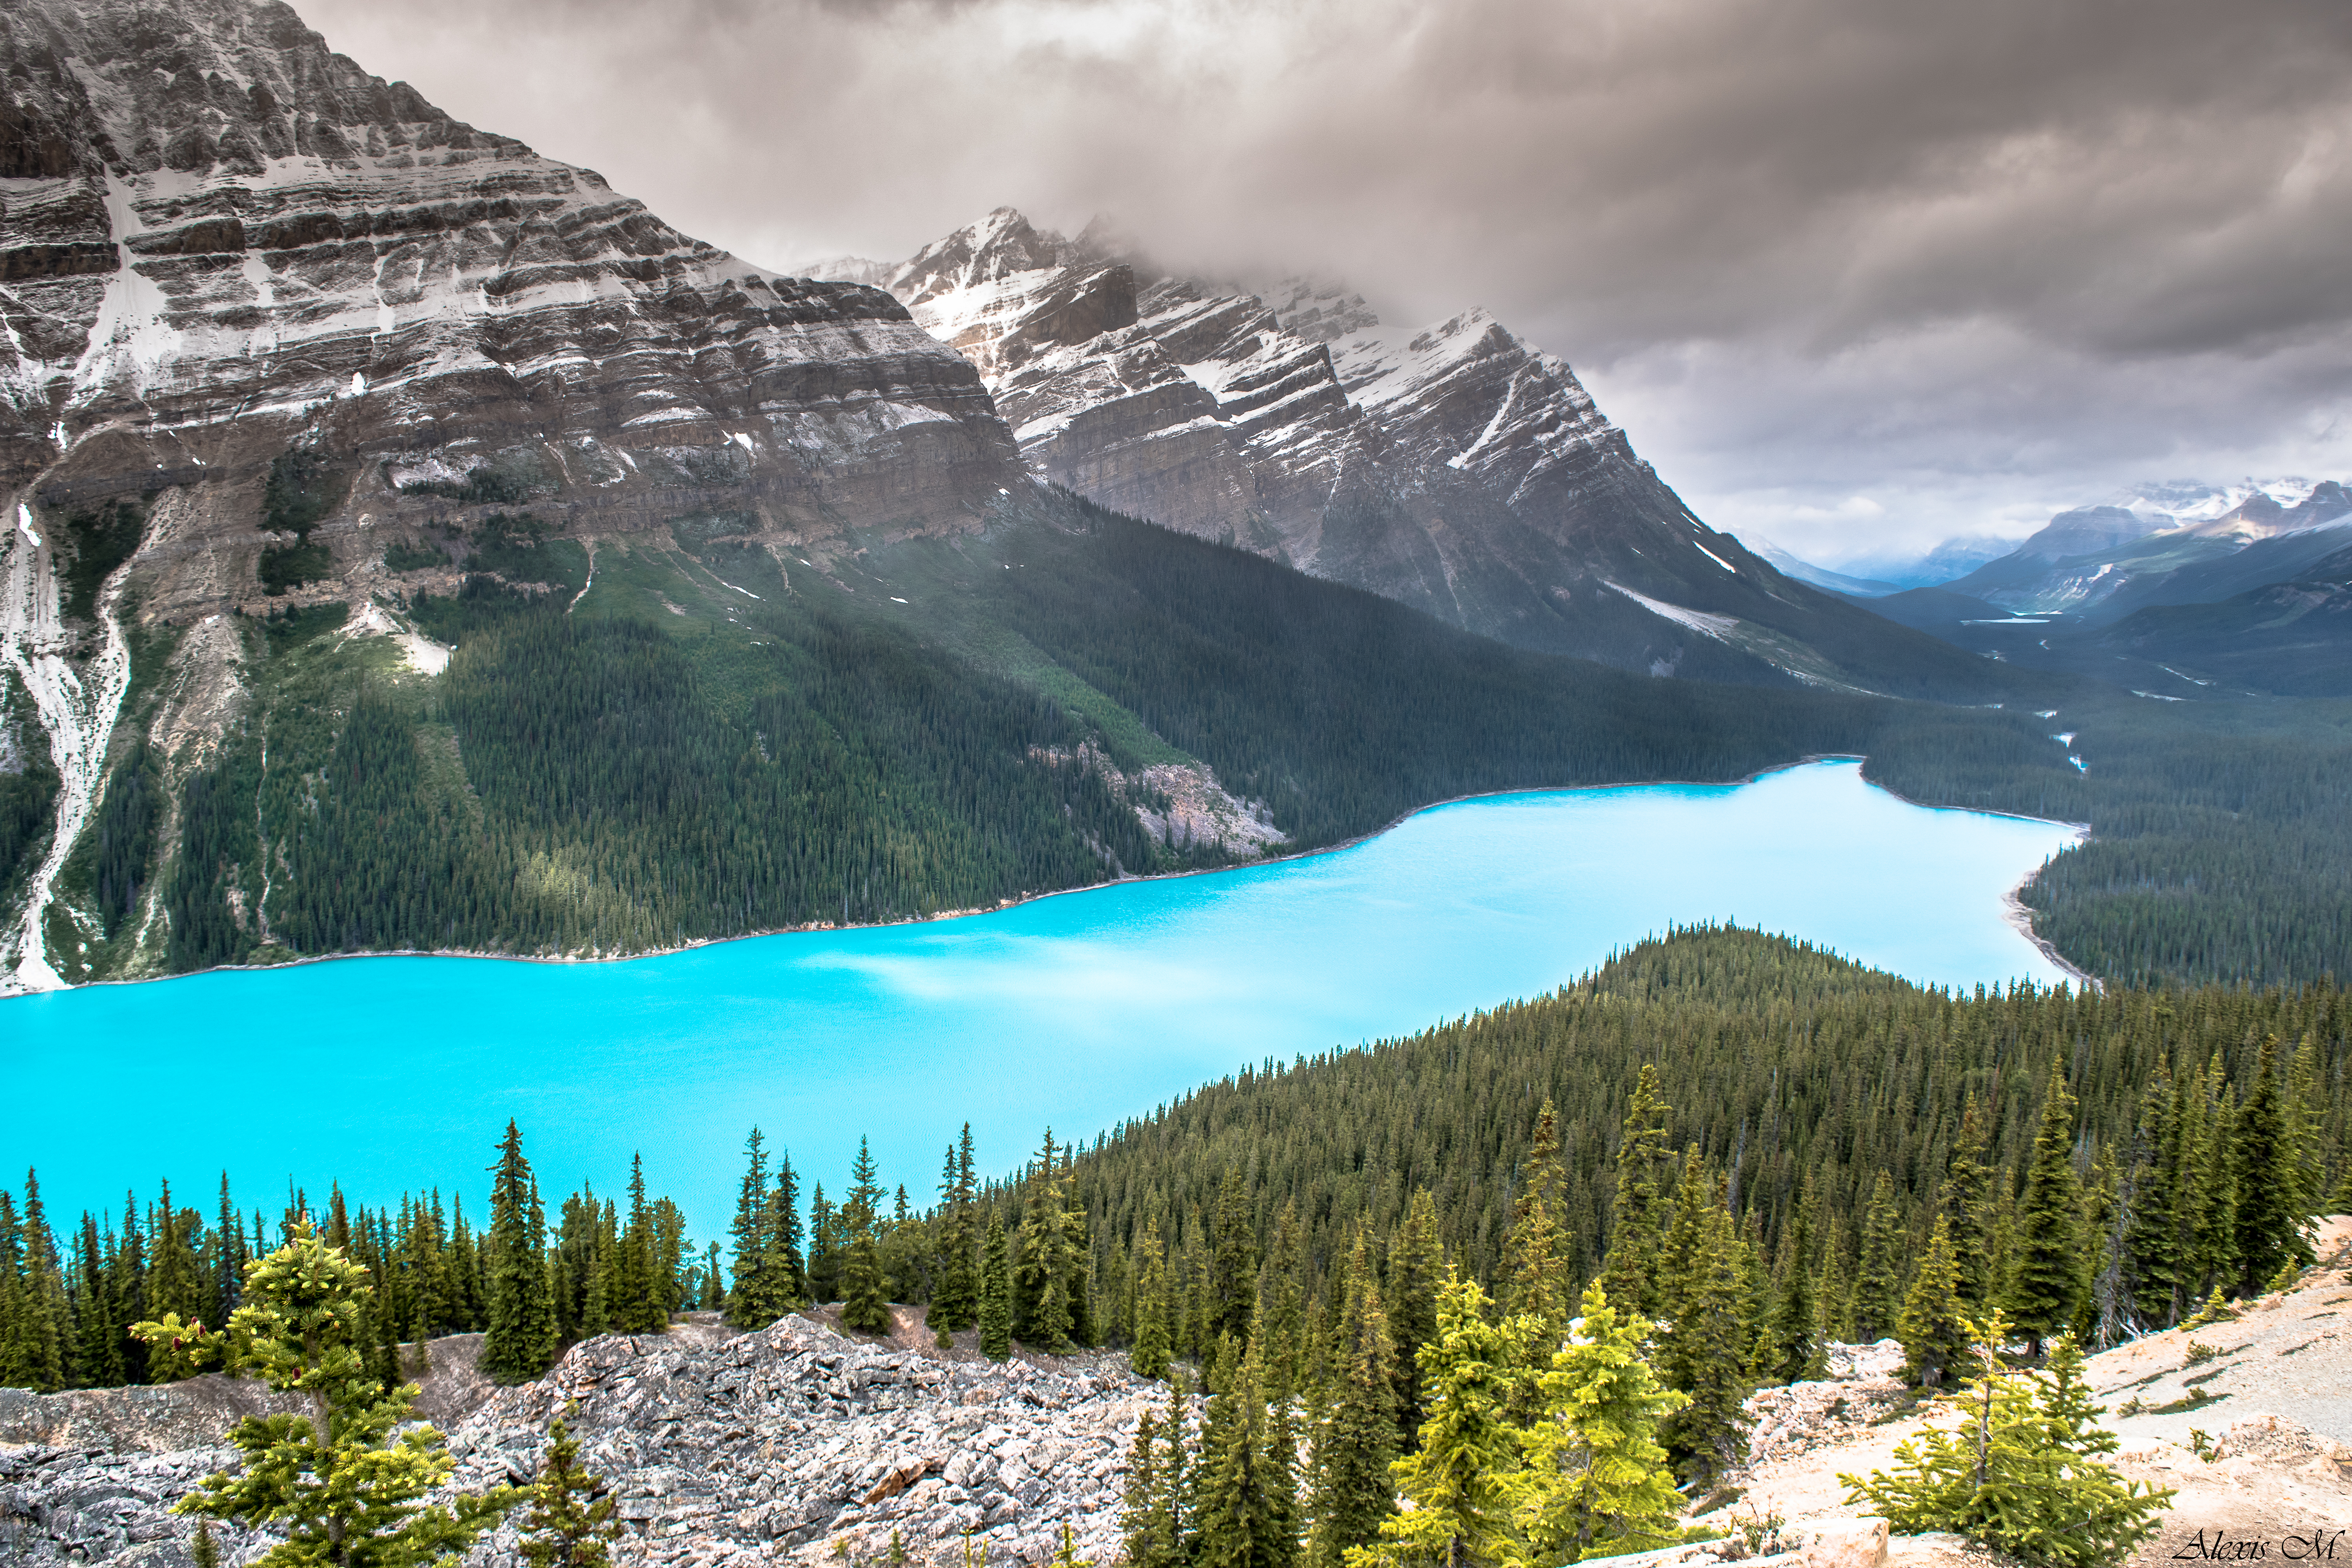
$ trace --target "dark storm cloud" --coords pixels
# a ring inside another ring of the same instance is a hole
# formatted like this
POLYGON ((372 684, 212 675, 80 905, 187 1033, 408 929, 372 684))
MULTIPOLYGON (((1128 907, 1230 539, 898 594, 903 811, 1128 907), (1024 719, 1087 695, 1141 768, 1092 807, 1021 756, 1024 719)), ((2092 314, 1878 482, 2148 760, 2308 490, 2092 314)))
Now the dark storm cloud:
POLYGON ((1717 520, 1833 554, 1844 533, 2014 526, 2138 474, 2352 468, 2352 8, 2333 3, 2013 0, 308 0, 305 16, 373 71, 407 78, 452 112, 594 168, 681 226, 772 266, 848 250, 891 258, 1003 202, 1064 226, 1114 208, 1157 256, 1223 275, 1317 270, 1349 280, 1401 321, 1478 303, 1577 363, 1643 452, 1717 520))

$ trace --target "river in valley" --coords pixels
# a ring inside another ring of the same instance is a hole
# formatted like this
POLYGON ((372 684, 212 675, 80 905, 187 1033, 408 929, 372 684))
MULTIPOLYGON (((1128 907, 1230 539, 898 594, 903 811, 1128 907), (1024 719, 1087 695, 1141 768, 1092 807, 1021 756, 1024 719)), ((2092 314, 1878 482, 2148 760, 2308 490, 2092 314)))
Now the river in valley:
POLYGON ((1497 795, 1437 806, 1345 850, 1212 874, 1123 883, 952 921, 748 939, 622 963, 545 963, 445 957, 369 957, 0 1000, 0 1058, 10 1089, 6 1185, 34 1164, 60 1233, 82 1208, 152 1197, 159 1178, 209 1215, 224 1167, 244 1208, 281 1209, 289 1180, 375 1205, 429 1184, 459 1191, 478 1221, 494 1143, 509 1116, 520 1120, 551 1208, 584 1176, 618 1196, 638 1150, 651 1191, 678 1199, 698 1240, 721 1236, 751 1124, 837 1196, 860 1133, 870 1133, 885 1182, 929 1203, 945 1147, 969 1119, 983 1171, 1008 1172, 1045 1129, 1084 1138, 1245 1065, 1386 1037, 1573 980, 1622 947, 1678 924, 1724 921, 1790 934, 1920 981, 1955 987, 2064 976, 2007 918, 2005 894, 2076 836, 2060 824, 1915 806, 1863 782, 1857 762, 1796 766, 1738 786, 1655 785, 1497 795))

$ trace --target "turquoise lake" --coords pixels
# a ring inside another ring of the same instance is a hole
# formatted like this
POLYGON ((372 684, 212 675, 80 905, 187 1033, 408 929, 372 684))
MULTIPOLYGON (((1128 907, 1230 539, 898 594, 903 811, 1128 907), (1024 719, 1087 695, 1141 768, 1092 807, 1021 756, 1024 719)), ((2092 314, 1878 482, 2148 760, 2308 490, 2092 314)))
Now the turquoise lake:
POLYGON ((159 1178, 208 1214, 224 1167, 244 1210, 281 1208, 289 1177, 320 1195, 333 1178, 371 1205, 423 1184, 458 1189, 478 1220, 494 1141, 517 1118, 551 1205, 584 1177, 618 1194, 633 1151, 643 1151, 649 1187, 683 1204, 699 1239, 721 1234, 752 1123, 836 1195, 861 1133, 870 1133, 886 1181, 929 1203, 945 1147, 969 1119, 984 1171, 1009 1171, 1045 1129, 1086 1138, 1242 1066, 1387 1037, 1570 981, 1643 936, 1708 920, 1784 932, 1923 982, 1959 987, 2064 977, 2004 916, 2004 893, 2075 838, 2063 825, 1912 805, 1862 781, 1859 763, 1832 760, 1727 786, 1659 785, 1507 795, 1436 806, 1346 850, 1214 874, 1119 884, 949 921, 755 938, 624 963, 547 963, 437 957, 362 958, 0 1000, 0 1053, 13 1104, 5 1182, 35 1165, 59 1230, 82 1208, 121 1204, 126 1183, 152 1200, 159 1178))

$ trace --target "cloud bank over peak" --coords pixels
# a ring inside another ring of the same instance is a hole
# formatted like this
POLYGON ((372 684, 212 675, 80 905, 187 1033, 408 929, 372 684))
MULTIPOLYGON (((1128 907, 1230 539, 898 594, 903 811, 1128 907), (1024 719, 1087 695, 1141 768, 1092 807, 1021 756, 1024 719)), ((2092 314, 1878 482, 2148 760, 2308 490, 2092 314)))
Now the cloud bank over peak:
POLYGON ((1883 552, 1889 540, 2038 526, 2051 512, 2153 473, 2352 472, 2352 8, 2319 0, 2251 0, 2224 9, 2177 0, 1985 0, 1967 7, 1907 0, 688 0, 655 7, 613 0, 304 0, 304 17, 373 71, 409 79, 452 113, 594 168, 684 228, 769 265, 845 252, 890 260, 1002 204, 1069 233, 1110 209, 1163 264, 1224 277, 1309 272, 1347 279, 1393 321, 1433 320, 1477 303, 1571 361, 1642 452, 1717 526, 1752 528, 1828 560, 1883 552))

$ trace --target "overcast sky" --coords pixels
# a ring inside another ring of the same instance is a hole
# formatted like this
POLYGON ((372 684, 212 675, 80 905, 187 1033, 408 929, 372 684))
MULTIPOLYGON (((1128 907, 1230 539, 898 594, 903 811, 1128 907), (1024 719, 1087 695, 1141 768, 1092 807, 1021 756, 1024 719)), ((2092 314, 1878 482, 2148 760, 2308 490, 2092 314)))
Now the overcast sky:
POLYGON ((1234 276, 1321 271, 1365 292, 1391 323, 1422 322, 1483 303, 1533 342, 1567 356, 1637 448, 1712 522, 1833 563, 1975 531, 2016 534, 2139 478, 2352 477, 2352 5, 2310 0, 296 0, 305 18, 373 73, 407 79, 452 114, 597 171, 680 227, 772 268, 844 252, 893 259, 1003 204, 1069 231, 1107 208, 1166 262, 1234 276))

